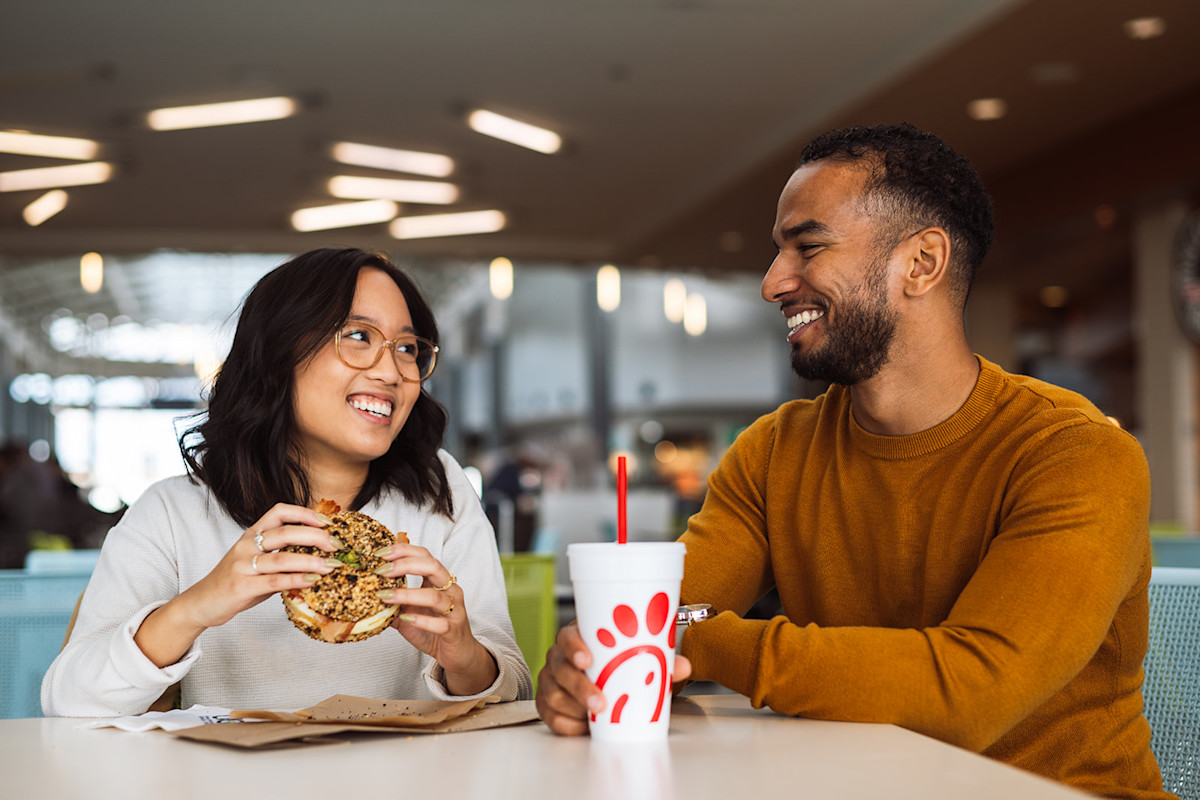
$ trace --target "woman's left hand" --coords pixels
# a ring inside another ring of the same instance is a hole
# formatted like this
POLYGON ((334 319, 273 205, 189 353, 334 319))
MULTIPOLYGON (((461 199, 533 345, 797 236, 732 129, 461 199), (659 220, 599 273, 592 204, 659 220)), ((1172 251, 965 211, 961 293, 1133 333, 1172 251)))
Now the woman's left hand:
POLYGON ((498 675, 498 667, 491 653, 476 640, 471 631, 463 590, 454 575, 425 548, 405 543, 397 543, 386 553, 378 554, 392 565, 387 577, 422 576, 422 587, 386 590, 380 594, 384 603, 400 605, 400 612, 391 624, 418 649, 434 658, 445 670, 447 687, 453 695, 473 695, 483 691, 493 684, 498 675))

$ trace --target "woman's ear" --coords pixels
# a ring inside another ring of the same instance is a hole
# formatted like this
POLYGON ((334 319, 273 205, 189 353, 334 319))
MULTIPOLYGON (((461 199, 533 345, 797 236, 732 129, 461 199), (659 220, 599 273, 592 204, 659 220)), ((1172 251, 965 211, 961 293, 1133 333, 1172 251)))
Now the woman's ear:
POLYGON ((907 297, 919 297, 928 294, 932 289, 948 280, 949 263, 951 254, 951 243, 948 235, 944 229, 939 227, 931 227, 923 230, 913 236, 906 244, 905 257, 906 269, 903 276, 904 290, 907 297))

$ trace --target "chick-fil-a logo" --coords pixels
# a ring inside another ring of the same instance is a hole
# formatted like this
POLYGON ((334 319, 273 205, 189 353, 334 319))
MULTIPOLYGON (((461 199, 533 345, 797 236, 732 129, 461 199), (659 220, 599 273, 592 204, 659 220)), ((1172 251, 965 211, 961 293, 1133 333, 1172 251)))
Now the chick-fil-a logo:
MULTIPOLYGON (((615 607, 612 613, 613 625, 624 641, 620 641, 613 632, 603 627, 596 631, 595 638, 606 651, 624 648, 611 656, 596 678, 596 684, 602 691, 620 667, 641 654, 651 656, 653 668, 645 675, 643 684, 649 688, 658 678, 658 693, 650 722, 657 722, 660 718, 670 683, 667 668, 667 659, 662 647, 652 643, 635 644, 630 641, 638 636, 641 628, 637 614, 630 606, 622 604, 615 607)), ((648 603, 645 614, 645 629, 652 636, 658 637, 672 615, 668 594, 661 592, 654 595, 648 603)), ((609 717, 611 723, 616 724, 621 721, 623 711, 631 696, 627 690, 621 693, 612 704, 609 717)), ((675 631, 673 624, 668 633, 668 647, 674 648, 675 631)), ((591 714, 592 721, 596 719, 596 714, 591 714)), ((631 683, 638 685, 635 678, 631 683)))

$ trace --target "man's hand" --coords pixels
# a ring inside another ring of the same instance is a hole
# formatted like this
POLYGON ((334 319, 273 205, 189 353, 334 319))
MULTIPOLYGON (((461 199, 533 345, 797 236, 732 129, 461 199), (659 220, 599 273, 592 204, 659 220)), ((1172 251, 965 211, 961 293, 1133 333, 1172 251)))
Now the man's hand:
MULTIPOLYGON (((545 665, 539 674, 536 701, 536 707, 541 718, 553 732, 562 735, 581 735, 588 732, 587 715, 605 710, 605 700, 603 694, 583 672, 591 664, 591 656, 574 622, 559 631, 555 644, 548 651, 545 665)), ((686 658, 676 656, 673 681, 685 680, 690 674, 690 664, 686 658)))

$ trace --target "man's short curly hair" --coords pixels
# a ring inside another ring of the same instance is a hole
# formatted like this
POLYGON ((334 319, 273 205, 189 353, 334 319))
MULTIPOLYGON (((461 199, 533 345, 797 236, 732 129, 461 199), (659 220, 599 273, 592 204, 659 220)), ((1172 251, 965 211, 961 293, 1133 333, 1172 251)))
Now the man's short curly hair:
POLYGON ((880 215, 885 223, 879 232, 881 239, 890 238, 893 245, 905 234, 934 225, 945 229, 951 240, 952 254, 950 266, 956 292, 964 303, 977 270, 989 250, 993 236, 993 215, 991 199, 978 174, 968 161, 938 137, 907 123, 889 125, 861 126, 831 130, 813 139, 801 152, 800 165, 826 160, 860 163, 869 171, 864 199, 871 211, 880 215))

